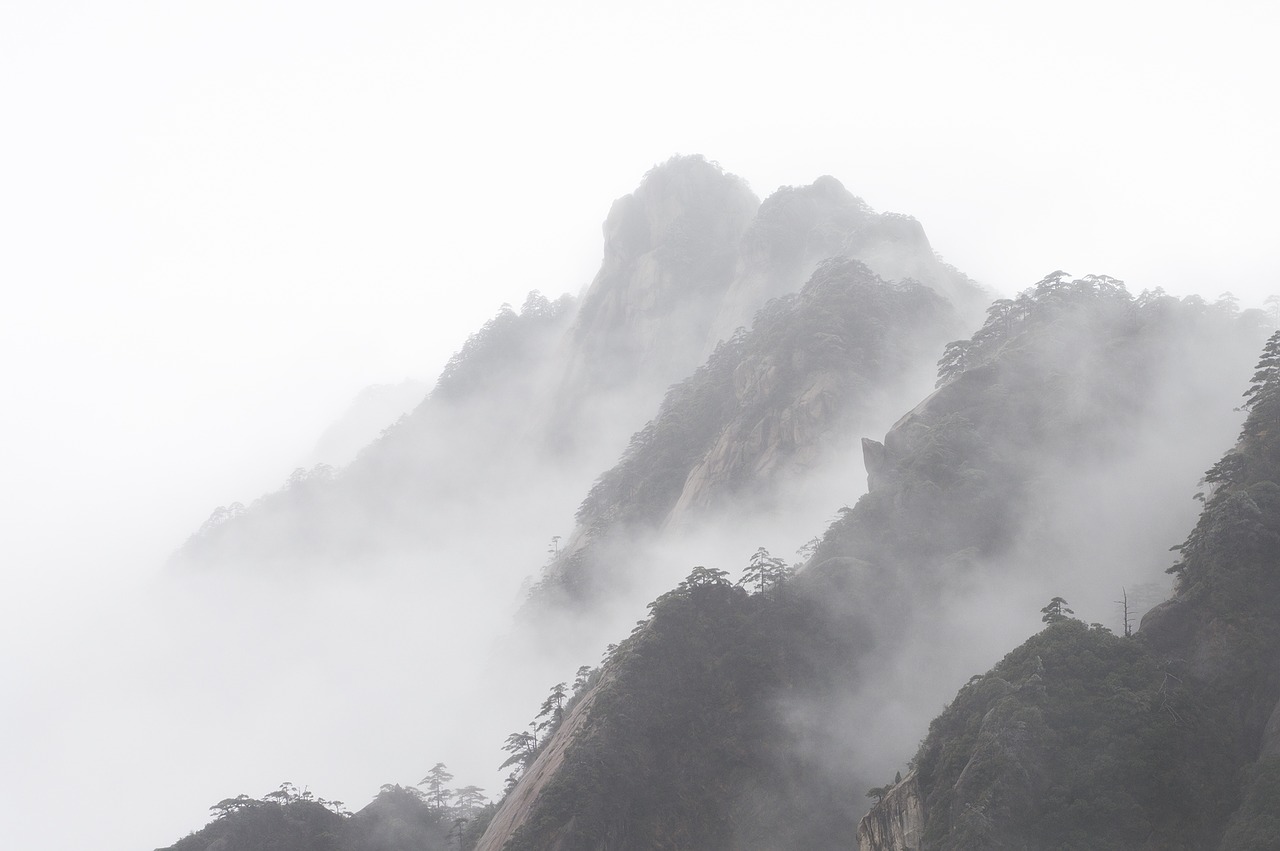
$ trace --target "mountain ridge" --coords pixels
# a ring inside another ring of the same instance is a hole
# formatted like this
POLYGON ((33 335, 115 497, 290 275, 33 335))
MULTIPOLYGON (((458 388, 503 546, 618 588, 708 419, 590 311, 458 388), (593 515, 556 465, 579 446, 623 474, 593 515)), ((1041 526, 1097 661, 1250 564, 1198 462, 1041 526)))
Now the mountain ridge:
MULTIPOLYGON (((606 730, 626 719, 642 735, 661 756, 618 743, 565 749, 561 785, 570 790, 591 776, 590 788, 613 782, 631 783, 606 800, 554 792, 556 779, 541 779, 546 798, 510 836, 511 848, 592 848, 650 844, 692 829, 693 844, 704 848, 847 847, 856 840, 851 805, 796 809, 790 816, 813 831, 804 839, 756 823, 737 805, 760 783, 774 800, 824 800, 840 789, 848 803, 871 782, 876 743, 883 725, 901 724, 900 701, 942 700, 936 684, 900 682, 903 671, 921 671, 941 647, 962 648, 968 626, 947 623, 945 603, 959 595, 1002 593, 1010 585, 1039 589, 1058 572, 1058 563, 1026 564, 1053 521, 1053 500, 1040 495, 1044 473, 1077 467, 1081 480, 1130 453, 1145 424, 1165 418, 1164 385, 1184 376, 1179 365, 1231 344, 1243 353, 1258 317, 1215 313, 1153 293, 1134 299, 1114 280, 1091 277, 1071 281, 1059 272, 1024 292, 1013 319, 999 303, 968 345, 970 357, 961 364, 943 354, 937 391, 897 422, 883 442, 869 442, 871 491, 831 526, 788 593, 822 602, 828 623, 822 638, 808 628, 821 620, 812 612, 782 627, 762 610, 747 627, 725 625, 726 635, 698 639, 675 655, 690 656, 719 685, 699 686, 740 694, 746 683, 770 676, 767 665, 731 673, 736 650, 706 648, 732 634, 745 645, 780 628, 792 653, 824 660, 801 682, 781 674, 739 710, 712 702, 697 708, 680 702, 683 688, 652 673, 614 687, 628 696, 625 707, 601 708, 594 729, 606 730), (680 784, 671 774, 654 774, 653 760, 674 759, 665 748, 700 749, 713 742, 718 750, 698 752, 721 771, 719 791, 696 810, 665 821, 627 815, 653 784, 680 784), (682 712, 697 713, 717 729, 734 730, 737 711, 759 712, 763 741, 786 743, 790 769, 770 765, 767 746, 729 734, 698 743, 665 743, 657 733, 682 712), (614 773, 636 776, 621 782, 598 775, 597 760, 616 752, 614 773), (816 786, 771 787, 767 778, 796 777, 796 770, 816 786), (853 643, 835 655, 823 655, 840 634, 853 643), (851 742, 844 729, 851 725, 864 731, 851 742)), ((696 584, 697 567, 681 588, 656 600, 651 615, 615 653, 638 654, 650 630, 667 631, 658 620, 669 605, 697 607, 698 597, 728 607, 734 598, 727 583, 696 584)), ((1174 394, 1188 434, 1211 421, 1174 394)), ((1214 380, 1199 378, 1194 384, 1202 399, 1230 400, 1214 380)), ((703 617, 728 617, 712 607, 703 617)))
MULTIPOLYGON (((918 224, 890 214, 877 214, 829 176, 805 187, 784 187, 760 203, 742 180, 698 156, 673 158, 651 169, 635 192, 615 202, 604 225, 605 247, 600 271, 579 300, 531 293, 519 312, 505 305, 448 363, 428 398, 342 469, 327 467, 297 471, 284 488, 251 504, 219 508, 178 552, 174 564, 234 564, 257 561, 284 566, 376 555, 379 541, 391 541, 393 548, 420 548, 448 530, 430 521, 432 500, 506 487, 531 488, 545 476, 588 485, 585 470, 607 469, 657 406, 669 385, 694 372, 724 334, 728 341, 768 300, 795 292, 820 261, 864 252, 880 266, 920 270, 929 288, 960 294, 970 310, 980 296, 976 285, 936 259, 918 224), (528 458, 547 451, 547 462, 531 466, 528 458)), ((472 509, 478 514, 510 509, 481 500, 472 509)))
MULTIPOLYGON (((1261 313, 1147 290, 1135 297, 1115 278, 1054 272, 1014 297, 992 301, 975 333, 959 341, 976 287, 937 259, 914 218, 875 213, 829 176, 757 201, 743 182, 698 157, 665 162, 610 211, 601 274, 579 301, 531 296, 519 313, 507 306, 452 359, 429 399, 343 471, 302 472, 272 505, 225 517, 208 532, 229 559, 255 563, 264 552, 356 563, 364 543, 399 528, 407 547, 427 547, 468 514, 544 525, 565 507, 564 494, 588 490, 565 548, 555 538, 548 567, 514 634, 526 653, 552 642, 577 653, 603 617, 566 642, 578 613, 597 616, 612 593, 619 611, 674 572, 681 527, 749 517, 732 532, 760 536, 770 511, 785 518, 788 480, 801 489, 818 471, 861 459, 866 473, 835 482, 847 502, 794 567, 759 547, 736 585, 728 572, 701 564, 658 596, 565 712, 507 740, 520 776, 477 840, 484 849, 683 847, 738 849, 868 847, 1084 847, 1144 847, 1141 842, 1261 842, 1280 767, 1280 679, 1236 658, 1265 658, 1280 634, 1215 552, 1269 557, 1280 455, 1269 442, 1280 337, 1257 370, 1241 442, 1206 474, 1201 520, 1181 548, 1177 595, 1146 618, 1136 641, 1059 619, 991 667, 1001 651, 1024 637, 1047 593, 1068 595, 1083 612, 1110 605, 1113 585, 1156 584, 1166 543, 1196 519, 1165 496, 1189 486, 1239 426, 1231 384, 1247 371, 1262 337, 1261 313), (1089 778, 1107 767, 1067 710, 1078 710, 1132 756, 1167 744, 1147 779, 1127 768, 1089 792, 1089 778), (889 774, 964 670, 982 669, 938 720, 901 782, 890 785, 860 828, 860 792, 889 774), (752 303, 783 287, 714 348, 712 338, 752 303), (901 414, 879 439, 865 437, 884 405, 901 414), (582 469, 622 454, 614 464, 587 490, 582 469), (1244 695, 1220 701, 1195 678, 1244 695), (260 523, 263 540, 232 535, 260 523)), ((468 565, 493 544, 464 541, 468 565)))

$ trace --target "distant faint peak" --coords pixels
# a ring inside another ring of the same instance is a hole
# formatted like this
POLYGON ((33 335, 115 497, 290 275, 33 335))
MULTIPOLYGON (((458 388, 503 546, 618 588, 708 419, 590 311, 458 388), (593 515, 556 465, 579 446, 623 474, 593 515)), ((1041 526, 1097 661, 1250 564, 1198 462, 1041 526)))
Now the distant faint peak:
POLYGON ((844 187, 843 183, 831 175, 825 174, 820 176, 813 181, 812 186, 815 190, 836 195, 841 195, 848 194, 848 190, 844 187))

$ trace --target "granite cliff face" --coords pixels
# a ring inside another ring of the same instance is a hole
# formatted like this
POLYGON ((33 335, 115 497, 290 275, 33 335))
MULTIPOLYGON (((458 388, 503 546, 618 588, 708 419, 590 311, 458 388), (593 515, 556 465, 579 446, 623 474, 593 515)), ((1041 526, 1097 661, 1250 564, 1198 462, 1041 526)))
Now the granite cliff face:
POLYGON ((802 476, 848 446, 898 384, 909 384, 959 324, 952 307, 933 291, 914 281, 886 282, 857 260, 837 258, 821 264, 800 293, 774 300, 759 313, 750 331, 741 331, 720 346, 690 378, 671 389, 654 419, 634 436, 621 462, 601 476, 578 511, 574 534, 546 576, 541 590, 585 602, 617 583, 624 583, 630 566, 621 552, 635 536, 654 535, 667 526, 695 523, 706 512, 725 507, 742 494, 766 504, 780 476, 802 476))
MULTIPOLYGON (((766 482, 780 473, 816 467, 826 449, 841 437, 836 422, 845 409, 845 379, 835 371, 822 371, 805 380, 798 393, 781 408, 769 410, 753 422, 736 422, 729 425, 689 473, 680 494, 664 523, 683 517, 697 510, 712 508, 725 490, 741 489, 757 482, 766 482)), ((747 407, 753 400, 769 396, 777 365, 772 363, 742 364, 735 372, 735 396, 747 407)))
MULTIPOLYGON (((575 738, 584 732, 597 696, 601 691, 610 688, 609 681, 602 677, 574 705, 550 739, 544 743, 538 756, 525 770, 519 782, 502 800, 473 851, 501 851, 510 840, 517 829, 529 820, 539 799, 562 766, 567 750, 575 738)), ((562 845, 560 836, 554 836, 548 848, 559 849, 562 845)))
POLYGON ((760 204, 745 182, 699 157, 675 158, 652 170, 634 193, 615 202, 604 224, 604 255, 600 270, 585 295, 568 339, 571 353, 565 380, 566 391, 577 397, 592 396, 638 380, 663 387, 687 374, 707 353, 712 321, 733 281, 739 243, 760 204))
POLYGON ((939 261, 919 224, 909 217, 877 213, 827 175, 804 187, 781 187, 761 204, 742 180, 699 157, 676 157, 653 169, 634 193, 616 201, 604 226, 605 248, 601 269, 586 292, 566 344, 567 366, 560 387, 554 430, 569 433, 571 422, 642 425, 634 411, 651 412, 669 385, 687 376, 712 353, 718 343, 729 339, 772 299, 796 293, 822 262, 835 258, 859 259, 885 280, 916 280, 952 302, 966 319, 980 309, 985 295, 970 279, 939 261))
POLYGON ((746 490, 768 493, 777 478, 816 469, 835 453, 847 453, 850 442, 901 386, 910 387, 941 342, 963 326, 952 306, 915 281, 887 282, 859 261, 839 258, 820 265, 796 300, 779 302, 772 311, 763 311, 745 342, 743 355, 732 371, 732 390, 736 406, 687 473, 680 494, 660 523, 682 523, 746 490))
POLYGON ((570 340, 571 361, 559 408, 577 422, 633 423, 635 400, 650 392, 656 404, 660 377, 674 375, 678 363, 688 378, 671 388, 649 424, 640 423, 619 464, 602 474, 577 513, 575 527, 540 587, 551 596, 587 599, 612 582, 600 565, 608 563, 616 580, 626 571, 626 538, 690 525, 748 491, 768 502, 780 481, 806 475, 837 453, 844 453, 890 399, 911 398, 943 342, 964 328, 983 294, 975 284, 938 260, 918 223, 904 216, 876 213, 829 175, 807 186, 780 188, 754 210, 741 182, 698 158, 677 158, 654 170, 635 194, 619 201, 609 217, 605 263, 584 299, 570 340), (633 381, 624 404, 592 372, 633 381), (698 226, 710 209, 732 211, 723 227, 698 226), (700 265, 689 266, 687 246, 699 246, 700 265), (877 269, 908 271, 919 277, 878 275, 877 269), (715 202, 687 200, 693 188, 715 202), (654 233, 680 235, 655 245, 654 233), (618 370, 608 365, 620 359, 635 366, 618 370))
POLYGON ((858 823, 858 851, 920 851, 924 827, 923 807, 915 774, 910 772, 907 777, 889 789, 882 800, 858 823))

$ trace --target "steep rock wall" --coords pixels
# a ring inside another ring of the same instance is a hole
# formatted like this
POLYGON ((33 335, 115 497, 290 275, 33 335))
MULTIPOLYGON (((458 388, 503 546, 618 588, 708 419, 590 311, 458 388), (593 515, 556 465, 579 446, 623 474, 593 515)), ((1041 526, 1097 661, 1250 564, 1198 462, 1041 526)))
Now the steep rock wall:
POLYGON ((546 591, 568 590, 572 596, 590 597, 627 571, 626 552, 606 552, 609 542, 690 524, 746 493, 762 505, 775 497, 780 474, 801 474, 820 465, 832 450, 846 448, 888 393, 918 373, 959 323, 950 305, 921 283, 884 281, 860 261, 845 258, 825 261, 799 293, 774 301, 760 311, 750 331, 741 331, 717 348, 704 365, 669 391, 656 417, 635 434, 621 461, 599 478, 579 510, 569 545, 547 572, 546 591))
POLYGON ((858 828, 858 851, 920 851, 925 821, 923 802, 920 795, 916 774, 912 773, 890 789, 883 799, 874 806, 860 822, 858 828))
POLYGON ((604 683, 606 674, 575 705, 509 794, 503 799, 499 808, 476 846, 474 851, 500 851, 514 833, 528 818, 545 786, 555 775, 563 763, 566 750, 588 719, 597 694, 604 683))
POLYGON ((585 398, 639 381, 660 390, 684 375, 707 355, 709 330, 734 277, 739 242, 759 207, 759 201, 742 180, 699 157, 676 157, 652 170, 634 193, 615 201, 604 224, 604 254, 599 272, 582 298, 582 305, 567 341, 569 356, 563 389, 566 399, 580 403, 585 398))
MULTIPOLYGON (((752 421, 739 424, 738 428, 723 431, 706 454, 690 472, 680 495, 669 516, 678 519, 693 510, 711 507, 719 493, 756 480, 768 478, 784 469, 798 470, 810 467, 821 457, 824 439, 833 437, 835 421, 843 409, 844 383, 836 373, 822 372, 811 377, 804 387, 783 406, 769 410, 752 421)), ((739 398, 749 398, 746 392, 739 398)))

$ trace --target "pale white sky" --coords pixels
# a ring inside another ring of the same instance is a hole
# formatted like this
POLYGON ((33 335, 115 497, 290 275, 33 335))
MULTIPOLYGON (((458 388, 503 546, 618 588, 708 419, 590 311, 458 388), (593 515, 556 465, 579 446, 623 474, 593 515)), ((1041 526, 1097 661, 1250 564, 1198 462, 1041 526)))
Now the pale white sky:
POLYGON ((0 466, 3 470, 0 632, 4 664, 27 665, 34 646, 98 600, 102 588, 142 578, 217 504, 252 498, 277 485, 361 386, 413 376, 430 380, 452 351, 505 301, 518 304, 529 289, 577 293, 600 261, 600 224, 614 198, 631 190, 649 167, 675 153, 701 153, 747 179, 759 195, 829 172, 876 208, 916 215, 945 259, 993 289, 1011 293, 1058 267, 1211 298, 1231 289, 1249 306, 1280 290, 1280 119, 1273 90, 1280 77, 1280 7, 1271 2, 973 2, 603 3, 65 2, 14 0, 0 5, 0 380, 0 466))

